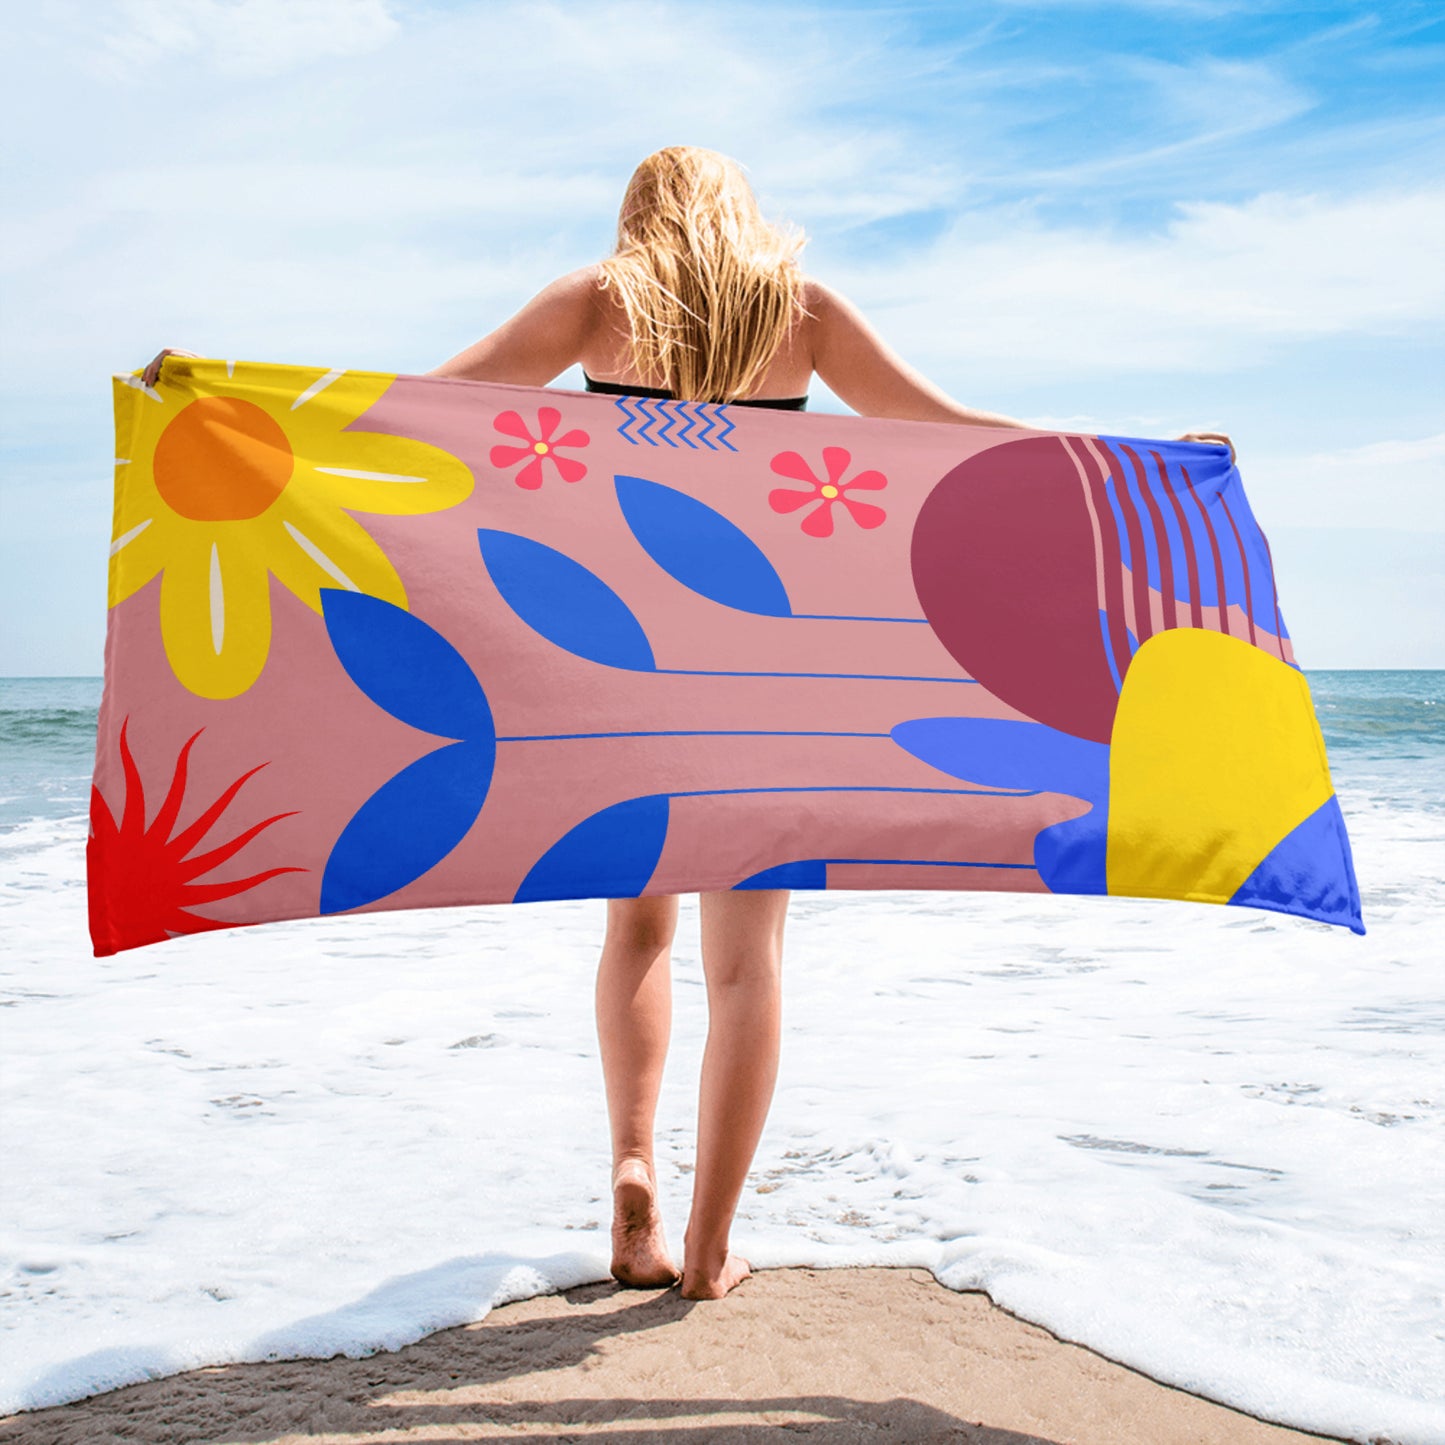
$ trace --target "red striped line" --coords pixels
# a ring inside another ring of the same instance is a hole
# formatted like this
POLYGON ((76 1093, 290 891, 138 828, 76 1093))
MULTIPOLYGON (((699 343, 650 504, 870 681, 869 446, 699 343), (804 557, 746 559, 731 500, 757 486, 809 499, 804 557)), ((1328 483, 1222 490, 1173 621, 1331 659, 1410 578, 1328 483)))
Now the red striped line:
POLYGON ((1225 582, 1220 545, 1206 508, 1200 498, 1186 467, 1181 464, 1181 472, 1203 520, 1210 544, 1214 566, 1217 592, 1219 630, 1230 636, 1225 593, 1225 582))
POLYGON ((1086 443, 1069 435, 1065 440, 1080 461, 1088 483, 1089 491, 1100 525, 1102 552, 1102 582, 1104 590, 1109 641, 1118 677, 1122 680, 1132 659, 1124 631, 1124 599, 1122 581, 1122 559, 1112 511, 1107 498, 1098 461, 1086 443))
POLYGON ((1239 529, 1227 504, 1227 500, 1221 490, 1220 501, 1233 533, 1239 552, 1243 574, 1244 590, 1244 600, 1243 607, 1248 625, 1250 643, 1257 646, 1256 628, 1250 605, 1252 600, 1249 578, 1249 570, 1246 552, 1239 529))
POLYGON ((1116 619, 1124 660, 1129 661, 1132 655, 1128 639, 1130 630, 1137 632, 1133 608, 1132 592, 1126 587, 1120 528, 1122 524, 1110 499, 1107 483, 1109 464, 1096 437, 1081 437, 1078 443, 1090 456, 1099 484, 1095 493, 1103 510, 1110 546, 1106 579, 1111 573, 1114 581, 1115 608, 1111 609, 1111 626, 1116 619))
POLYGON ((1276 639, 1281 660, 1285 662, 1285 647, 1284 630, 1278 602, 1277 583, 1272 561, 1272 554, 1267 537, 1261 528, 1260 536, 1265 545, 1270 572, 1270 577, 1276 625, 1276 639))
POLYGON ((1147 480, 1144 465, 1132 448, 1121 443, 1121 448, 1128 457, 1134 469, 1136 480, 1149 512, 1159 561, 1160 591, 1163 609, 1163 625, 1167 630, 1178 627, 1172 554, 1162 512, 1147 480))
POLYGON ((1131 571, 1136 641, 1141 645, 1153 632, 1148 581, 1148 569, 1142 527, 1137 510, 1129 493, 1122 464, 1105 442, 1099 441, 1099 447, 1109 460, 1109 468, 1128 536, 1132 564, 1131 571))
POLYGON ((1187 522, 1183 508, 1176 491, 1169 482, 1166 465, 1158 451, 1150 451, 1163 488, 1171 503, 1180 530, 1181 542, 1185 559, 1191 614, 1191 625, 1196 628, 1203 628, 1202 604, 1200 597, 1197 558, 1192 532, 1187 522))
POLYGON ((1076 452, 1064 442, 1066 454, 1074 467, 1081 487, 1081 492, 1090 520, 1095 568, 1096 596, 1095 606, 1098 612, 1107 617, 1107 601, 1105 596, 1103 576, 1104 572, 1101 525, 1089 486, 1089 479, 1076 452))

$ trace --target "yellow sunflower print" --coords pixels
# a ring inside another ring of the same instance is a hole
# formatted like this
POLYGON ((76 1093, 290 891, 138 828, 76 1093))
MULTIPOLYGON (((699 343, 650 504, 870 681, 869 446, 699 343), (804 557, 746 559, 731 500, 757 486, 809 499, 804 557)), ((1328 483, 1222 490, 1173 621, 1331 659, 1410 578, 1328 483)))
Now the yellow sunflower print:
POLYGON ((391 374, 170 357, 154 387, 145 386, 139 372, 114 376, 116 434, 123 454, 116 458, 115 514, 109 577, 109 606, 116 606, 161 573, 159 612, 163 645, 176 678, 196 695, 213 699, 233 698, 252 686, 264 666, 271 642, 270 575, 319 614, 321 587, 343 587, 407 606, 404 586, 382 549, 348 512, 417 515, 452 507, 472 494, 473 474, 460 460, 437 447, 401 436, 344 429, 374 403, 396 378, 391 374))

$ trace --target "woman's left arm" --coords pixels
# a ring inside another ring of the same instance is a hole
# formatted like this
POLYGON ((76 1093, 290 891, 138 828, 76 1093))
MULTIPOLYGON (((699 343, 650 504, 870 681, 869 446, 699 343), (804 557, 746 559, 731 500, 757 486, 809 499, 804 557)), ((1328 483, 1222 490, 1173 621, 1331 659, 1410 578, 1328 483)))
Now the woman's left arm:
POLYGON ((549 284, 512 317, 483 338, 425 375, 500 382, 528 386, 544 386, 580 359, 597 317, 597 269, 595 264, 567 274, 549 284))

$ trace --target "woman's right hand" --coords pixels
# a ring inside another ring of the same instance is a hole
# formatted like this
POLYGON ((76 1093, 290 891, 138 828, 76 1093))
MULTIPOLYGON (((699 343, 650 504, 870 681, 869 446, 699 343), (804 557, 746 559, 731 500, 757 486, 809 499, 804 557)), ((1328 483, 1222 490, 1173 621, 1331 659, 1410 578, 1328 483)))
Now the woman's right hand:
POLYGON ((198 357, 199 353, 179 348, 163 348, 145 368, 142 377, 144 384, 148 386, 153 386, 158 378, 163 360, 166 356, 173 355, 187 357, 198 357))

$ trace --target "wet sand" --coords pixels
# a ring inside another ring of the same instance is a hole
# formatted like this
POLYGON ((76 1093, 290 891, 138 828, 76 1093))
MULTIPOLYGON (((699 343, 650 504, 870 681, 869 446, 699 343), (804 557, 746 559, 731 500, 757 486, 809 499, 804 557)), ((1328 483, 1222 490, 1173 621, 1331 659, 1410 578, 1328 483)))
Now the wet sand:
POLYGON ((761 1269, 721 1301, 693 1302, 672 1290, 633 1290, 600 1283, 498 1307, 479 1323, 442 1330, 392 1354, 211 1367, 0 1421, 0 1441, 61 1445, 142 1444, 365 1445, 380 1441, 569 1440, 595 1437, 625 1445, 675 1438, 702 1442, 804 1437, 819 1442, 948 1440, 990 1445, 1272 1445, 1326 1439, 1264 1422, 1157 1382, 1007 1314, 981 1293, 947 1291, 922 1269, 761 1269))

